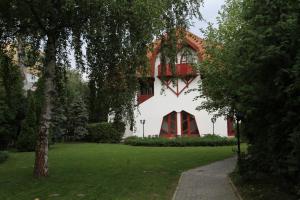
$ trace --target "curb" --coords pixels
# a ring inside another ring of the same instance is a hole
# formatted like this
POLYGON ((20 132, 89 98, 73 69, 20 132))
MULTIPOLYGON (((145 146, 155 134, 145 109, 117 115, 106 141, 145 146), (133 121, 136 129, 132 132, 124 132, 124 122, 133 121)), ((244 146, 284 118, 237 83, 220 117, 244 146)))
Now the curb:
POLYGON ((238 199, 239 200, 243 200, 243 199, 240 194, 238 190, 234 184, 229 176, 227 174, 227 178, 235 195, 238 199))
POLYGON ((180 176, 179 181, 178 181, 176 189, 173 195, 172 200, 175 200, 177 192, 179 188, 180 182, 181 184, 182 177, 184 172, 182 172, 180 176))

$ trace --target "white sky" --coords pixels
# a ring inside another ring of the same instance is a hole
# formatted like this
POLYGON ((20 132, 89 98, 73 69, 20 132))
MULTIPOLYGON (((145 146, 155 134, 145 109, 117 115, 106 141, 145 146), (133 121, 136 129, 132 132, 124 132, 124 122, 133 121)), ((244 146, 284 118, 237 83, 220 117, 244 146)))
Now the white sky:
POLYGON ((218 12, 221 8, 221 6, 225 4, 225 0, 204 0, 204 4, 203 7, 201 7, 200 11, 204 20, 200 21, 197 19, 193 20, 194 25, 195 26, 190 28, 190 31, 195 34, 201 37, 202 35, 200 28, 205 28, 207 27, 207 23, 210 22, 216 25, 216 17, 218 16, 218 12))

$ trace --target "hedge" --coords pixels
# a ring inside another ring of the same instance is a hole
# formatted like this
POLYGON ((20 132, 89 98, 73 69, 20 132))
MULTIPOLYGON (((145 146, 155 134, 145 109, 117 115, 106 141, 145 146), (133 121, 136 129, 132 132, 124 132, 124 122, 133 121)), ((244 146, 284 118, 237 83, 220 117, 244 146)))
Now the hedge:
POLYGON ((155 137, 153 138, 147 138, 129 137, 124 140, 124 144, 135 146, 151 146, 156 147, 154 146, 161 147, 175 147, 196 146, 229 146, 236 145, 238 141, 234 138, 230 138, 217 136, 207 135, 209 136, 197 137, 190 137, 192 138, 185 137, 171 138, 173 139, 155 137))
POLYGON ((2 163, 8 159, 8 152, 6 151, 0 151, 0 163, 2 163))
POLYGON ((115 127, 113 123, 101 122, 103 123, 98 123, 88 124, 87 128, 88 130, 88 134, 86 138, 88 142, 107 143, 118 143, 121 141, 123 134, 122 132, 115 127))

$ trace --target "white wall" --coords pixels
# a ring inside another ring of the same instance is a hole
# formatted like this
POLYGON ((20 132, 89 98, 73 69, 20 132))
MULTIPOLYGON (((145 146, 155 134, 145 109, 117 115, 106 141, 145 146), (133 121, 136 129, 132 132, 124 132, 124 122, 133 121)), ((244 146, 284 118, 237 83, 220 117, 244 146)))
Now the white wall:
MULTIPOLYGON (((142 125, 139 120, 146 119, 145 128, 145 136, 154 135, 159 135, 160 130, 163 117, 173 111, 175 111, 178 113, 177 117, 178 135, 181 135, 180 117, 179 113, 183 110, 195 116, 195 117, 200 134, 201 135, 212 133, 213 129, 211 119, 214 114, 210 114, 204 110, 198 111, 196 109, 197 105, 198 107, 204 99, 200 99, 194 100, 194 98, 200 94, 196 91, 185 93, 190 89, 198 88, 198 81, 200 81, 200 76, 196 77, 193 81, 185 91, 181 93, 178 97, 169 89, 162 85, 161 80, 157 77, 158 71, 157 67, 159 64, 159 56, 156 57, 155 69, 154 96, 149 99, 138 106, 135 112, 135 126, 133 132, 127 129, 125 135, 127 136, 131 135, 135 135, 141 137, 143 136, 142 125)), ((218 118, 215 124, 215 134, 223 136, 227 136, 227 121, 223 118, 218 118)), ((181 80, 179 80, 179 88, 183 88, 186 84, 181 80)), ((175 92, 177 90, 174 88, 175 92)))

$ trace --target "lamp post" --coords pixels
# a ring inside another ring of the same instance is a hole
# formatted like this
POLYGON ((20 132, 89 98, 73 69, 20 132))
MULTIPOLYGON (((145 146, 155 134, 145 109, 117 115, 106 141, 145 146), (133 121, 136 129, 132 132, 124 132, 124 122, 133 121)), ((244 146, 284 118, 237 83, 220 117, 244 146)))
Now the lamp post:
POLYGON ((146 121, 147 120, 143 119, 141 120, 140 121, 140 122, 143 126, 143 139, 144 137, 144 126, 146 121))
POLYGON ((240 129, 239 124, 242 119, 243 121, 244 115, 240 112, 236 112, 235 114, 237 125, 237 141, 238 151, 237 149, 238 161, 240 158, 240 152, 241 154, 240 147, 240 132, 239 127, 240 129))
POLYGON ((213 125, 213 135, 215 135, 214 130, 214 125, 216 121, 216 117, 212 117, 214 118, 211 118, 211 121, 213 125))

